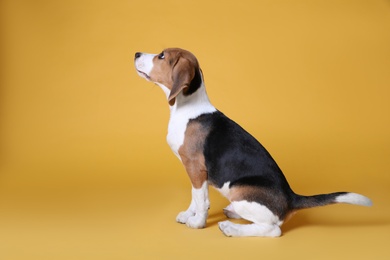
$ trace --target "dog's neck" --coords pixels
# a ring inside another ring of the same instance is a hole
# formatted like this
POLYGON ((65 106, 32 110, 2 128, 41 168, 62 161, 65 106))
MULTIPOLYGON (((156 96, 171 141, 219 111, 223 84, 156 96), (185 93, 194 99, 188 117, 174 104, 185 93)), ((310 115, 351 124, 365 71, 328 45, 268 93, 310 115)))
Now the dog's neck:
MULTIPOLYGON (((208 97, 203 80, 201 86, 193 93, 189 95, 184 95, 183 93, 179 93, 176 98, 174 105, 169 106, 171 115, 177 112, 183 112, 187 110, 187 113, 192 114, 191 119, 201 114, 206 113, 211 113, 217 110, 215 108, 211 103, 208 97)), ((170 90, 166 87, 164 85, 158 84, 163 90, 168 100, 170 90)))
POLYGON ((196 106, 211 106, 203 81, 201 85, 194 93, 193 93, 189 95, 185 95, 182 93, 178 93, 180 94, 176 97, 176 101, 175 103, 171 108, 171 109, 176 107, 176 109, 179 109, 190 105, 191 107, 196 106))
MULTIPOLYGON (((198 117, 203 114, 213 113, 213 112, 217 111, 213 105, 210 102, 207 95, 203 82, 202 84, 195 92, 190 95, 183 95, 183 93, 177 94, 174 105, 170 106, 170 117, 168 127, 167 141, 175 155, 181 160, 178 152, 180 148, 184 141, 184 135, 189 121, 198 117)), ((168 88, 165 88, 164 92, 165 92, 168 98, 170 92, 168 88)))

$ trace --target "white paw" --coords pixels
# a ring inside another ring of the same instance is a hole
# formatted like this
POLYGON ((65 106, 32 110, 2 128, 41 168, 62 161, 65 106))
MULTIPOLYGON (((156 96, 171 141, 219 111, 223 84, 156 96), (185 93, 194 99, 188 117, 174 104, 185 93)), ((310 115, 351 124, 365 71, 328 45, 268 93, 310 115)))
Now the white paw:
POLYGON ((281 235, 281 231, 278 225, 263 224, 259 225, 255 224, 244 224, 246 225, 239 224, 235 224, 229 221, 222 221, 224 222, 219 222, 219 227, 222 232, 227 236, 231 237, 246 236, 271 237, 277 237, 281 235))
POLYGON ((195 228, 198 229, 206 227, 206 225, 207 215, 201 214, 196 214, 196 215, 189 218, 188 219, 186 223, 187 226, 191 228, 195 228))
POLYGON ((219 228, 223 233, 225 235, 231 237, 231 236, 235 236, 237 231, 234 227, 234 224, 232 222, 228 221, 223 221, 218 223, 219 227, 219 228))
POLYGON ((186 224, 189 218, 195 216, 195 212, 189 211, 191 210, 189 210, 181 212, 177 215, 176 220, 178 222, 184 224, 186 224))

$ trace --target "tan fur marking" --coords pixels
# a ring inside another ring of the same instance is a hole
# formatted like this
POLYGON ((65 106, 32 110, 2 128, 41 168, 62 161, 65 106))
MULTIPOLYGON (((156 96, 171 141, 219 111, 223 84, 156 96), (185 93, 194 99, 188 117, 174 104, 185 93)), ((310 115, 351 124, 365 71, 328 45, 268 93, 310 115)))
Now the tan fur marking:
POLYGON ((248 195, 253 194, 256 190, 256 188, 255 187, 245 186, 240 186, 236 187, 233 187, 231 188, 229 193, 228 198, 230 201, 237 201, 244 200, 248 195))
POLYGON ((180 56, 178 51, 170 50, 165 50, 164 53, 165 58, 164 59, 160 59, 156 55, 153 60, 153 64, 154 64, 153 68, 149 75, 152 81, 162 84, 171 90, 172 88, 173 82, 172 71, 173 73, 173 68, 180 56))
POLYGON ((195 57, 189 52, 179 49, 172 48, 164 50, 164 54, 165 58, 163 59, 159 59, 157 54, 152 61, 154 65, 152 70, 149 75, 152 81, 162 84, 171 90, 173 85, 173 69, 177 64, 180 58, 183 58, 187 60, 192 64, 197 67, 199 67, 198 63, 195 57))
POLYGON ((186 130, 183 145, 178 149, 179 154, 188 174, 194 188, 200 189, 202 185, 208 179, 207 169, 205 163, 205 159, 203 153, 204 144, 208 131, 200 123, 196 122, 189 122, 186 130))
POLYGON ((236 186, 232 187, 229 193, 229 201, 239 201, 243 200, 252 201, 256 201, 266 206, 280 217, 281 220, 283 220, 287 217, 288 211, 288 206, 286 201, 281 191, 270 191, 270 189, 253 186, 236 186), (258 199, 261 198, 261 203, 258 199))
POLYGON ((275 196, 275 194, 269 192, 269 190, 265 188, 261 188, 254 186, 234 186, 230 191, 230 200, 233 201, 237 201, 247 199, 255 196, 263 198, 263 200, 272 203, 279 203, 277 204, 285 203, 282 196, 275 196), (277 201, 278 197, 282 199, 282 201, 277 201))

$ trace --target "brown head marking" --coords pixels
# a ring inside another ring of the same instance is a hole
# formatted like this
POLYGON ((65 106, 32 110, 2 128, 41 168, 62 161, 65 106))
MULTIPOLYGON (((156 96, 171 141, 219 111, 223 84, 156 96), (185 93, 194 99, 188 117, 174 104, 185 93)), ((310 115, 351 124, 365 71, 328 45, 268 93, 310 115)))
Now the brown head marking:
POLYGON ((154 65, 150 75, 152 81, 162 84, 170 90, 170 94, 168 98, 168 101, 171 106, 174 105, 177 95, 181 92, 191 94, 200 86, 201 82, 200 70, 198 62, 194 55, 187 51, 177 48, 165 49, 161 54, 164 56, 156 55, 153 60, 154 65), (193 87, 193 81, 196 81, 197 88, 193 87), (192 91, 187 91, 191 88, 195 89, 192 91))

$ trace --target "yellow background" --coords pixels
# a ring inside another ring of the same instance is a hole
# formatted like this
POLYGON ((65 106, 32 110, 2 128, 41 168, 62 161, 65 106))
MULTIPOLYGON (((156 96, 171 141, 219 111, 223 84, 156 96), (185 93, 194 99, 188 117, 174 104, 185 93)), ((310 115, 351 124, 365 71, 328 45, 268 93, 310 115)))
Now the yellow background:
POLYGON ((194 1, 88 1, 84 0, 52 1, 2 0, 0 4, 1 45, 0 90, 0 260, 27 259, 260 259, 389 259, 390 222, 390 2, 385 0, 217 1, 202 0, 194 1), (192 51, 198 58, 204 73, 209 97, 215 106, 244 127, 262 142, 276 159, 295 191, 304 195, 346 190, 362 193, 373 199, 374 207, 368 208, 346 205, 338 205, 302 211, 283 227, 284 235, 278 239, 248 238, 225 238, 218 229, 217 222, 225 219, 221 209, 228 204, 217 192, 211 190, 211 206, 208 227, 202 230, 193 230, 175 223, 176 214, 187 207, 190 199, 190 185, 184 170, 165 142, 166 131, 169 113, 164 94, 159 88, 138 77, 132 64, 135 51, 156 53, 167 47, 180 47, 192 51))

